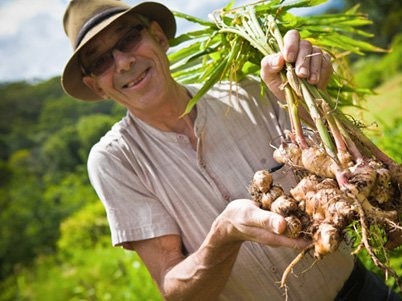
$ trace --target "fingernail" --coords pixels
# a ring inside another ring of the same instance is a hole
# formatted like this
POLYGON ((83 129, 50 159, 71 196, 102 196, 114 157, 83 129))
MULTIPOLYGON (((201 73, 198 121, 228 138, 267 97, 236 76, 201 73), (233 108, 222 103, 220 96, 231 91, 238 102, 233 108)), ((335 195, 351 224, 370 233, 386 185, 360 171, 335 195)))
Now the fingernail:
POLYGON ((301 67, 299 70, 298 75, 302 77, 307 77, 309 73, 307 68, 305 67, 301 67))
POLYGON ((281 218, 276 218, 275 220, 274 218, 273 225, 273 229, 276 234, 280 234, 284 231, 283 226, 283 219, 281 218))
POLYGON ((317 80, 317 76, 314 72, 312 75, 311 73, 310 80, 311 82, 315 83, 317 80))

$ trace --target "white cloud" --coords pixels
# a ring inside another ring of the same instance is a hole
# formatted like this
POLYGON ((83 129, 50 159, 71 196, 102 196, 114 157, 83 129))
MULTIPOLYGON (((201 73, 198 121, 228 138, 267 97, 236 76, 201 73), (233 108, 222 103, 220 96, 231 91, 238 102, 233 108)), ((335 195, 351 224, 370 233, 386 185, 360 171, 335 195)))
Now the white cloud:
POLYGON ((43 79, 60 74, 62 69, 63 62, 67 60, 70 53, 70 45, 64 35, 61 18, 65 5, 67 1, 57 0, 12 0, 3 2, 0 6, 0 55, 3 59, 3 63, 0 66, 0 81, 9 81, 35 79, 33 78, 43 79))
POLYGON ((64 1, 46 0, 5 0, 0 6, 0 35, 11 35, 16 33, 20 27, 22 23, 34 17, 39 14, 45 14, 48 16, 56 17, 61 14, 65 6, 64 1))

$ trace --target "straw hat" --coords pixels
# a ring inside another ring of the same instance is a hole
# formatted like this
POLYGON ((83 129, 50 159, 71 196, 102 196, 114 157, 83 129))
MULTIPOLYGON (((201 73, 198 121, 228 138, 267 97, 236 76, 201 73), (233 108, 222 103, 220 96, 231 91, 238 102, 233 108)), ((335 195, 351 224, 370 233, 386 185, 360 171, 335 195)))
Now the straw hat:
POLYGON ((67 63, 64 69, 61 81, 64 91, 73 97, 83 100, 88 101, 100 100, 100 97, 91 91, 82 81, 82 73, 78 58, 79 50, 97 35, 111 24, 118 21, 122 16, 139 14, 149 19, 158 22, 164 31, 168 39, 174 38, 176 31, 176 23, 172 12, 162 4, 154 2, 142 2, 132 7, 118 0, 71 0, 66 10, 63 21, 65 31, 72 45, 74 52, 72 56, 67 63))

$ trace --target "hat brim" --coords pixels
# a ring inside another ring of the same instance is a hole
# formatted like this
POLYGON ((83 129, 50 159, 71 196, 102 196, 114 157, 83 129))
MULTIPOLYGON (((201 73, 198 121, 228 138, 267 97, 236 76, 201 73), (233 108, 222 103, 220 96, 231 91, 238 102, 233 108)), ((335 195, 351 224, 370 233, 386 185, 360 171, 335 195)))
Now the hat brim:
POLYGON ((173 13, 165 6, 159 3, 153 2, 144 2, 121 13, 115 15, 98 24, 92 34, 88 34, 85 38, 75 50, 65 67, 61 79, 61 83, 63 88, 66 93, 75 98, 86 101, 97 101, 102 99, 99 95, 95 93, 87 86, 83 82, 83 76, 79 62, 78 55, 80 50, 90 41, 123 16, 138 14, 148 18, 150 20, 156 21, 163 29, 168 39, 174 38, 176 31, 176 23, 173 13))

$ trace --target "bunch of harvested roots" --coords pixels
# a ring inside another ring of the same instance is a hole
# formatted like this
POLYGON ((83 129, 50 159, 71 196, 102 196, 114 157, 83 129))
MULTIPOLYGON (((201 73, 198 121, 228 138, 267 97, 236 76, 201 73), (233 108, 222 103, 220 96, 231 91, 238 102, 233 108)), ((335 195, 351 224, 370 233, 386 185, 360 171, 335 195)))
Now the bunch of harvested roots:
MULTIPOLYGON (((300 254, 302 255, 313 248, 315 257, 319 259, 328 254, 336 251, 340 243, 345 238, 347 226, 357 222, 360 226, 361 244, 358 249, 365 248, 376 265, 394 277, 400 287, 397 274, 377 257, 370 242, 372 238, 369 228, 373 225, 382 229, 385 233, 387 241, 384 248, 392 249, 402 245, 402 227, 401 166, 395 163, 384 155, 371 142, 367 147, 375 153, 370 156, 363 156, 354 139, 347 140, 342 138, 343 151, 338 151, 339 157, 332 158, 316 140, 305 136, 301 137, 303 144, 298 143, 294 135, 290 131, 279 147, 274 152, 274 158, 279 162, 292 167, 301 179, 297 185, 291 189, 289 193, 285 193, 281 187, 273 183, 272 175, 266 170, 257 171, 252 179, 249 190, 254 200, 260 204, 261 208, 277 213, 285 217, 287 224, 286 235, 292 238, 304 237, 312 240, 312 244, 300 254), (350 154, 346 150, 353 150, 350 154)), ((303 256, 298 256, 283 275, 282 286, 286 283, 286 278, 291 269, 303 256)), ((352 134, 356 132, 354 128, 352 134)))

